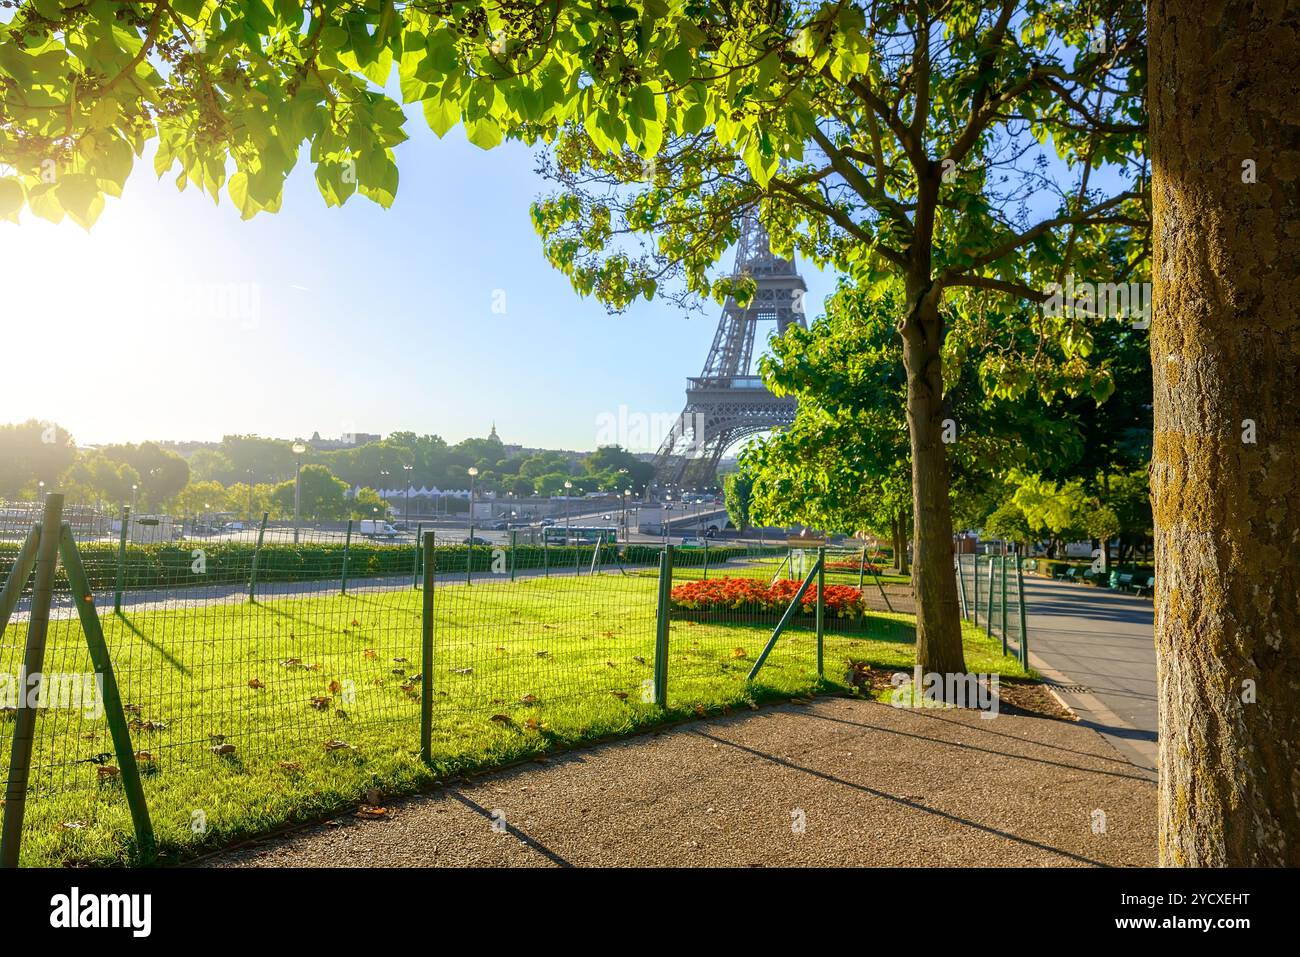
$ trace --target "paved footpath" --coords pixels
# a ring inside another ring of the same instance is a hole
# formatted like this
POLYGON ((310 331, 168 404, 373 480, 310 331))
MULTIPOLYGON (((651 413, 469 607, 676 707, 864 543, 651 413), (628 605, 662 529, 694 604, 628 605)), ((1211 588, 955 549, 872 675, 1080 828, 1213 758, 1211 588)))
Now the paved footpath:
POLYGON ((989 721, 973 711, 909 710, 857 699, 822 698, 808 704, 788 704, 685 724, 531 762, 390 803, 388 819, 343 818, 206 858, 204 866, 863 866, 1155 866, 1156 789, 1093 730, 1069 721, 1006 712, 989 721), (1105 829, 1094 829, 1098 810, 1105 812, 1105 829))
POLYGON ((1151 780, 1155 780, 1157 759, 1156 661, 1153 632, 1154 611, 1151 600, 1101 588, 1028 576, 1024 581, 1032 666, 1059 687, 1055 689, 1086 725, 1100 733, 1151 780))

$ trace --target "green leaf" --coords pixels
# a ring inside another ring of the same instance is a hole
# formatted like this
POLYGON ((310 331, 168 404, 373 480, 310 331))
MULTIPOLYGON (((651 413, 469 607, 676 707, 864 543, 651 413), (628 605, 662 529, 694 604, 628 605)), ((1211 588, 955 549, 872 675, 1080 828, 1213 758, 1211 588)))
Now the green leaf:
POLYGON ((434 98, 423 100, 422 105, 426 120, 433 131, 440 138, 460 121, 460 111, 458 103, 449 99, 434 98))
POLYGON ((18 222, 18 214, 25 202, 25 194, 21 183, 16 177, 0 177, 0 219, 4 219, 14 222, 18 222))
POLYGON ((503 140, 503 133, 500 125, 496 119, 490 116, 486 116, 479 119, 466 122, 467 137, 470 142, 483 149, 491 149, 498 145, 503 140))

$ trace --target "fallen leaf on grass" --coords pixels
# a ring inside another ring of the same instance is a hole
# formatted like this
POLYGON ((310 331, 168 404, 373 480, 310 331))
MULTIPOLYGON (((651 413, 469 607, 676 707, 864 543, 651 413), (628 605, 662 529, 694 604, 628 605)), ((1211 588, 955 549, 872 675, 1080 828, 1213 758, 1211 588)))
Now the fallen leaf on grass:
POLYGON ((333 679, 326 688, 333 694, 338 694, 343 689, 341 684, 337 679, 333 679))
POLYGON ((59 826, 63 829, 77 831, 89 827, 88 822, 77 820, 61 822, 59 826))
POLYGON ((626 700, 628 696, 626 692, 614 691, 610 693, 616 697, 620 700, 626 700))
POLYGON ((355 813, 355 817, 368 820, 384 819, 388 816, 389 812, 387 808, 369 805, 361 805, 355 813))
POLYGON ((144 764, 153 763, 155 759, 149 751, 141 751, 135 752, 134 756, 137 762, 144 763, 144 764))
POLYGON ((249 679, 248 687, 255 690, 264 688, 265 684, 258 678, 249 679))
POLYGON ((280 663, 283 667, 292 669, 295 668, 302 667, 302 661, 298 658, 289 658, 281 661, 280 663))
POLYGON ((536 696, 530 693, 531 694, 527 694, 520 698, 520 702, 524 704, 534 704, 537 700, 536 696))
POLYGON ((236 747, 232 744, 225 743, 214 746, 210 749, 214 754, 222 756, 230 755, 236 752, 236 747))
POLYGON ((97 776, 101 779, 108 779, 117 777, 120 773, 117 767, 109 765, 97 767, 97 776))
POLYGON ((698 716, 702 717, 706 715, 706 710, 702 704, 696 704, 694 707, 694 713, 698 716))
POLYGON ((300 773, 303 769, 301 763, 290 761, 278 761, 277 765, 279 769, 287 773, 300 773))
POLYGON ((357 627, 361 624, 359 622, 355 617, 351 622, 351 626, 353 627, 357 627))
POLYGON ((455 674, 464 675, 473 674, 473 667, 464 667, 466 668, 455 669, 451 669, 451 673, 455 674))
POLYGON ((326 751, 334 751, 346 749, 353 750, 353 745, 338 739, 330 739, 323 744, 326 751))
POLYGON ((732 657, 739 659, 746 657, 746 650, 742 647, 735 647, 732 652, 732 657))
POLYGON ((316 696, 311 699, 310 705, 317 710, 325 711, 329 706, 332 699, 328 696, 316 696))
POLYGON ((646 665, 647 663, 646 659, 642 656, 638 655, 634 657, 634 661, 642 665, 646 665))
POLYGON ((394 657, 392 662, 402 664, 409 663, 409 659, 406 657, 394 657))
POLYGON ((508 724, 512 723, 512 719, 508 715, 502 714, 496 714, 490 717, 491 722, 496 722, 504 724, 508 724))
POLYGON ((377 652, 373 649, 366 649, 363 653, 363 657, 367 659, 375 659, 377 656, 377 652))
POLYGON ((524 721, 524 727, 530 730, 540 730, 541 726, 541 722, 535 718, 529 718, 524 721))

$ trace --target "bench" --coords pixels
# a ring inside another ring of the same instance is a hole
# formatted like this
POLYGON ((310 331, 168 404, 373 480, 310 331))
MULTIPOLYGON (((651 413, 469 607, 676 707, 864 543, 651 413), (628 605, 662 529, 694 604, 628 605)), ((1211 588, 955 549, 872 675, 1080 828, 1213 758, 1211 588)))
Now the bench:
POLYGON ((1116 573, 1111 573, 1109 587, 1113 590, 1127 591, 1133 583, 1133 575, 1129 573, 1120 574, 1116 573))
POLYGON ((1066 571, 1057 573, 1054 577, 1056 580, 1073 581, 1079 580, 1079 572, 1080 570, 1078 566, 1071 566, 1066 571))
POLYGON ((1149 576, 1144 584, 1137 585, 1134 589, 1135 595, 1141 597, 1145 591, 1149 594, 1153 593, 1155 581, 1154 576, 1149 576))

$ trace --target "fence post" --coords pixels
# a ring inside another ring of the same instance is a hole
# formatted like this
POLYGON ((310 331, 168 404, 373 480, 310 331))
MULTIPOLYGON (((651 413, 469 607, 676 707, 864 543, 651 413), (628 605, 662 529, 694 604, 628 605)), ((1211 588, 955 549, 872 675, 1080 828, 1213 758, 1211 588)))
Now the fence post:
POLYGON ((0 594, 0 637, 4 634, 11 616, 18 602, 35 563, 40 534, 39 527, 33 526, 30 530, 14 561, 0 594))
POLYGON ((345 544, 342 563, 341 586, 341 594, 346 594, 348 578, 348 571, 350 552, 350 544, 353 527, 353 520, 349 519, 347 524, 345 536, 345 544))
POLYGON ((703 581, 708 579, 709 562, 708 545, 707 538, 704 541, 703 566, 703 581))
POLYGON ((818 548, 817 586, 816 607, 815 615, 816 623, 816 654, 817 672, 819 679, 824 676, 823 659, 824 630, 825 546, 818 548))
POLYGON ((973 614, 972 618, 974 626, 978 628, 979 624, 979 613, 980 603, 979 584, 980 580, 979 575, 979 555, 977 551, 973 556, 973 602, 972 606, 973 614))
POLYGON ((1007 655, 1008 643, 1007 618, 1007 557, 1005 553, 1000 559, 1000 589, 1001 597, 1000 624, 1002 633, 1003 655, 1007 655))
POLYGON ((114 614, 120 614, 122 597, 124 589, 125 567, 125 553, 130 513, 130 506, 123 506, 117 558, 116 580, 114 598, 114 614))
POLYGON ((865 559, 866 551, 865 543, 861 549, 858 578, 858 588, 860 592, 863 590, 864 584, 865 559))
POLYGON ((60 553, 94 668, 100 680, 101 703, 116 756, 137 842, 138 853, 142 862, 150 862, 156 857, 156 842, 125 715, 109 652, 98 615, 94 607, 90 586, 69 525, 63 524, 60 537, 60 553))
POLYGON ((510 582, 516 581, 516 562, 517 540, 517 530, 510 530, 510 582))
POLYGON ((669 626, 670 607, 673 570, 673 545, 664 545, 661 557, 656 630, 655 659, 653 683, 654 703, 659 708, 667 708, 667 693, 669 626))
POLYGON ((472 566, 474 545, 473 544, 474 539, 472 525, 466 548, 466 582, 467 586, 472 585, 472 566))
POLYGON ((412 587, 416 589, 420 588, 420 572, 422 551, 423 533, 422 523, 418 523, 414 551, 412 577, 412 587))
POLYGON ((1023 577, 1021 562, 1017 561, 1017 584, 1020 633, 1020 659, 1022 669, 1027 671, 1029 667, 1028 660, 1028 642, 1025 605, 1024 600, 1023 577))
POLYGON ((249 584, 249 601, 254 603, 257 575, 257 571, 261 548, 263 544, 264 534, 269 516, 269 512, 264 512, 259 528, 255 549, 251 562, 249 584))
MULTIPOLYGON (((25 690, 27 676, 42 675, 62 517, 63 494, 50 492, 46 497, 39 541, 35 561, 33 590, 27 632, 21 687, 25 690)), ((16 867, 18 862, 37 709, 21 706, 16 711, 5 799, 3 826, 0 836, 0 867, 16 867)))
POLYGON ((962 555, 958 553, 954 555, 962 618, 969 619, 969 608, 964 583, 964 575, 962 559, 962 555))
POLYGON ((545 532, 545 528, 543 528, 542 537, 544 568, 544 577, 549 578, 549 559, 548 540, 545 532))
POLYGON ((435 533, 431 531, 423 534, 423 581, 422 614, 421 681, 421 714, 420 718, 421 756, 424 762, 431 763, 433 680, 433 622, 435 569, 434 542, 435 533))

